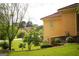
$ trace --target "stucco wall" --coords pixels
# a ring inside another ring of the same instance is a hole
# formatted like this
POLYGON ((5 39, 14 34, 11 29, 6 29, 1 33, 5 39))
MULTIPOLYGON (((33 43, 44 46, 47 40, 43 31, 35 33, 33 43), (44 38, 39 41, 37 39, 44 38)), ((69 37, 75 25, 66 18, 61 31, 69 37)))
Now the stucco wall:
POLYGON ((72 36, 76 36, 77 34, 77 30, 76 26, 77 28, 76 18, 76 14, 74 9, 68 9, 70 10, 66 10, 62 12, 61 13, 62 17, 61 17, 63 20, 63 24, 64 32, 69 32, 72 36))
POLYGON ((76 14, 74 10, 75 9, 69 9, 67 10, 59 11, 60 15, 61 16, 49 17, 43 19, 44 25, 44 40, 48 40, 46 39, 53 37, 65 36, 66 35, 65 32, 69 32, 72 36, 76 36, 77 34, 77 30, 76 26, 77 28, 76 21, 76 14))
POLYGON ((47 18, 43 20, 44 22, 44 38, 46 41, 49 37, 49 39, 52 37, 64 36, 63 33, 64 35, 63 29, 63 25, 62 27, 63 22, 62 21, 61 16, 57 16, 59 17, 49 18, 47 18))

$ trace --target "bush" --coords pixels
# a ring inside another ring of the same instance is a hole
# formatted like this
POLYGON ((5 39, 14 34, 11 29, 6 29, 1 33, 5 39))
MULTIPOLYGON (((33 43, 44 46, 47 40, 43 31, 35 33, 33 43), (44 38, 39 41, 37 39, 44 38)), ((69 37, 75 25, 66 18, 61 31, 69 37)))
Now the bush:
POLYGON ((19 46, 19 48, 22 48, 23 44, 21 43, 19 46))
POLYGON ((51 42, 51 44, 62 43, 64 42, 59 38, 53 38, 51 42))
POLYGON ((9 48, 9 44, 7 42, 3 42, 2 45, 2 49, 8 49, 9 48))
POLYGON ((71 37, 67 37, 66 40, 67 43, 73 43, 74 42, 72 37, 70 36, 71 37))
POLYGON ((25 48, 26 46, 26 44, 24 43, 20 43, 19 47, 20 49, 21 47, 23 52, 23 48, 25 48))
POLYGON ((62 40, 59 38, 55 38, 55 43, 62 43, 62 40))
POLYGON ((52 47, 52 45, 42 45, 41 48, 47 48, 52 47))
POLYGON ((63 45, 63 42, 61 38, 53 38, 51 42, 52 46, 59 46, 63 45))
POLYGON ((25 48, 26 44, 22 43, 20 43, 19 48, 25 48))

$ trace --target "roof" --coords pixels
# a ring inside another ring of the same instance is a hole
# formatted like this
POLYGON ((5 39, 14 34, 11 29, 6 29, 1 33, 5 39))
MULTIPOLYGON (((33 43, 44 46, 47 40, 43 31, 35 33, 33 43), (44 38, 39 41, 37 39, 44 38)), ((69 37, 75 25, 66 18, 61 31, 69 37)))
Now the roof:
POLYGON ((79 6, 79 3, 74 3, 76 4, 72 4, 62 8, 58 9, 59 10, 67 9, 70 8, 74 8, 78 6, 79 6))
POLYGON ((40 19, 49 18, 47 17, 52 17, 59 16, 59 12, 56 12, 56 13, 46 16, 40 19))
MULTIPOLYGON (((75 7, 79 6, 79 3, 76 3, 71 5, 58 9, 58 11, 65 9, 71 8, 75 8, 75 7)), ((46 16, 40 19, 48 18, 49 17, 53 17, 61 15, 58 13, 60 12, 56 12, 56 13, 46 16)))

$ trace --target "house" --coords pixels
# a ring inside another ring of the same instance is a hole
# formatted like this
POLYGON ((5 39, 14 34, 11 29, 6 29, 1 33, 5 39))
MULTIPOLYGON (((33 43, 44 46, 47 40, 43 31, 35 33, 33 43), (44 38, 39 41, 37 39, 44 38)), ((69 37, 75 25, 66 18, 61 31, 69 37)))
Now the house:
POLYGON ((43 19, 44 27, 44 32, 43 37, 44 35, 44 40, 49 40, 54 37, 65 37, 67 33, 68 33, 73 36, 77 36, 79 33, 79 22, 78 24, 79 20, 79 14, 77 12, 78 7, 77 9, 78 5, 79 7, 79 3, 76 3, 71 5, 61 8, 57 10, 59 11, 51 15, 41 18, 42 21, 43 19))

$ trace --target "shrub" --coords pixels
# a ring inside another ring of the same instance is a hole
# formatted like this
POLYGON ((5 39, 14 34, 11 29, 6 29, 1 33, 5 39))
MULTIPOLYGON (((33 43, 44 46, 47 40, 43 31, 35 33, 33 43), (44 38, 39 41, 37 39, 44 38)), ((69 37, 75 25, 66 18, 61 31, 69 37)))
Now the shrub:
POLYGON ((60 39, 62 38, 53 38, 51 42, 51 44, 62 43, 64 42, 60 39))
POLYGON ((52 45, 42 45, 41 48, 47 48, 52 47, 52 45))
POLYGON ((3 42, 2 45, 2 49, 8 49, 9 48, 9 44, 7 42, 3 42))
POLYGON ((20 42, 19 48, 22 48, 23 44, 21 43, 20 42))
POLYGON ((25 49, 26 44, 24 43, 20 43, 19 48, 22 48, 22 51, 24 47, 25 49))
POLYGON ((63 45, 63 42, 61 38, 53 38, 51 42, 52 46, 59 46, 63 45))
POLYGON ((26 44, 20 43, 19 48, 22 48, 23 47, 24 49, 26 44))
POLYGON ((70 36, 71 37, 67 37, 66 40, 67 43, 73 43, 74 42, 72 37, 70 36))
POLYGON ((62 43, 62 40, 59 38, 55 38, 55 43, 62 43))

